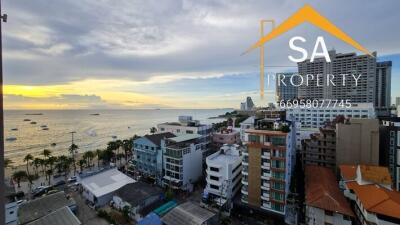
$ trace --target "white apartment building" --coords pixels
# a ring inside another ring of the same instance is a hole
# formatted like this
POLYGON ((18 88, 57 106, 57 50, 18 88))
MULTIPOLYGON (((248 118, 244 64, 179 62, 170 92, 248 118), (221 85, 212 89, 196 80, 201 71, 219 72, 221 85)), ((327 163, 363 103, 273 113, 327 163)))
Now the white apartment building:
POLYGON ((202 135, 196 134, 187 134, 162 140, 163 162, 164 167, 163 186, 170 186, 171 188, 192 191, 193 189, 193 184, 202 176, 202 153, 205 146, 201 141, 202 135))
POLYGON ((207 180, 207 185, 204 191, 205 194, 216 203, 221 206, 234 197, 240 189, 241 185, 242 169, 242 157, 240 153, 239 145, 232 145, 224 144, 219 151, 207 157, 206 161, 207 167, 207 175, 206 182, 207 180))
POLYGON ((337 116, 342 115, 348 118, 375 118, 376 116, 374 108, 372 103, 352 103, 352 106, 348 108, 336 106, 336 107, 329 106, 329 107, 324 106, 315 108, 299 108, 301 107, 291 108, 287 109, 286 115, 286 119, 293 122, 300 122, 302 128, 319 128, 324 126, 325 122, 329 121, 333 121, 337 116))
POLYGON ((203 158, 205 158, 209 149, 208 145, 211 143, 212 135, 212 125, 206 124, 200 124, 200 121, 196 120, 193 120, 192 116, 179 116, 178 118, 178 122, 170 122, 162 123, 157 125, 157 132, 160 133, 170 132, 178 136, 180 135, 189 134, 198 134, 202 136, 199 140, 202 144, 206 146, 207 147, 203 148, 202 147, 204 155, 203 158))

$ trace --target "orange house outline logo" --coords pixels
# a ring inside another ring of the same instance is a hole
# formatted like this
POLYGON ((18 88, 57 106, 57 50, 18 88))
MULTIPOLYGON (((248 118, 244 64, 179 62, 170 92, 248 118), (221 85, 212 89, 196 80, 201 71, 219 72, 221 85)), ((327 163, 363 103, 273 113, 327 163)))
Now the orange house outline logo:
POLYGON ((310 4, 306 4, 282 23, 275 28, 275 22, 272 20, 261 20, 260 27, 261 38, 247 50, 243 53, 245 54, 255 49, 256 48, 260 48, 260 95, 262 99, 264 95, 264 49, 263 47, 265 43, 283 34, 297 26, 305 22, 307 22, 325 31, 335 37, 350 45, 364 53, 373 57, 372 53, 370 52, 364 47, 353 39, 314 9, 310 4), (264 36, 264 31, 263 26, 265 22, 272 22, 273 28, 271 32, 264 36))

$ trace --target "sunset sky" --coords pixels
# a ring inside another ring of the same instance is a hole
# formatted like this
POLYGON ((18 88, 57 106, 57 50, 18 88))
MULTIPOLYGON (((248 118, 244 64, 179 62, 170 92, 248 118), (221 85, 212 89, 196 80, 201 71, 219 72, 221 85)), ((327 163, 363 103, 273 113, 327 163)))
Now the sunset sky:
MULTIPOLYGON (((252 95, 256 103, 261 104, 258 96, 259 78, 259 51, 243 55, 244 51, 259 39, 259 19, 275 19, 278 24, 304 5, 306 1, 272 1, 268 0, 234 1, 225 0, 219 1, 174 0, 166 1, 149 0, 145 1, 123 0, 116 1, 106 0, 3 0, 3 11, 8 14, 8 22, 3 24, 4 89, 6 109, 59 109, 112 108, 208 108, 239 107, 239 102, 252 95)), ((392 60, 392 99, 400 94, 400 65, 400 32, 398 28, 400 1, 396 0, 379 1, 351 0, 334 1, 307 1, 322 14, 369 50, 378 52, 378 60, 392 60)), ((322 34, 329 49, 334 49, 338 52, 360 52, 308 24, 303 24, 279 38, 265 45, 267 72, 280 72, 297 70, 287 57, 291 53, 287 43, 291 37, 299 35, 307 38, 306 48, 311 52, 317 36, 322 34)), ((274 87, 268 87, 267 99, 273 100, 274 87)))

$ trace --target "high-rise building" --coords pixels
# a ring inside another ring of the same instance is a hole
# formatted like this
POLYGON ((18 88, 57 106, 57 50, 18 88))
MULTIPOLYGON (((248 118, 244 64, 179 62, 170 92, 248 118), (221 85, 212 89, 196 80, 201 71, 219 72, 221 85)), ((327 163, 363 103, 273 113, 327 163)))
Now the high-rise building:
POLYGON ((306 81, 298 88, 298 94, 299 98, 312 99, 327 99, 348 100, 355 103, 372 103, 377 107, 390 107, 390 92, 391 62, 376 62, 376 52, 373 53, 374 57, 367 55, 358 55, 355 53, 347 53, 343 54, 337 53, 333 50, 328 53, 332 62, 326 62, 325 58, 317 58, 311 63, 309 59, 302 62, 298 63, 298 72, 305 80, 307 75, 313 75, 315 79, 309 79, 308 86, 306 81), (352 75, 356 77, 360 76, 357 81, 352 75), (319 81, 317 78, 318 74, 320 77, 319 81), (342 78, 345 74, 345 80, 342 78), (335 84, 334 86, 331 81, 335 84))
POLYGON ((400 105, 400 97, 396 97, 396 107, 400 105))
POLYGON ((357 119, 353 118, 343 123, 336 123, 336 165, 349 164, 358 164, 375 165, 379 165, 379 121, 376 119, 357 119))
POLYGON ((385 61, 383 62, 377 62, 376 71, 376 89, 375 104, 373 104, 377 107, 380 107, 387 108, 391 106, 391 74, 392 62, 390 61, 385 61))
POLYGON ((276 93, 278 101, 284 100, 285 101, 295 99, 298 97, 298 87, 293 85, 294 84, 298 84, 299 82, 299 78, 298 76, 294 76, 293 77, 294 73, 278 73, 276 77, 276 93))
POLYGON ((249 110, 253 110, 255 106, 251 98, 251 97, 248 96, 246 99, 246 101, 241 103, 240 105, 240 109, 245 111, 249 110))
POLYGON ((258 121, 255 129, 246 130, 245 145, 245 150, 243 151, 242 174, 242 203, 251 207, 274 213, 281 216, 285 215, 286 209, 286 202, 290 185, 292 172, 295 162, 295 127, 290 121, 267 119, 258 121))
POLYGON ((379 157, 381 166, 385 166, 389 168, 389 171, 393 181, 393 185, 396 190, 400 191, 400 117, 390 117, 382 119, 379 131, 380 136, 379 140, 380 146, 380 155, 379 157))

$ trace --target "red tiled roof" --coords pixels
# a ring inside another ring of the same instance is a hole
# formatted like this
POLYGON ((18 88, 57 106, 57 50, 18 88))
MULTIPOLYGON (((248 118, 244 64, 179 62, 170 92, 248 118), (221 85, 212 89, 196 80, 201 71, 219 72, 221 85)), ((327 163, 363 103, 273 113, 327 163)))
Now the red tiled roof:
POLYGON ((376 166, 368 165, 359 165, 361 173, 362 179, 365 180, 378 184, 380 184, 391 185, 392 183, 391 177, 389 171, 387 167, 376 166))
POLYGON ((335 212, 354 217, 354 215, 349 204, 339 189, 334 173, 330 169, 323 167, 311 165, 307 165, 305 169, 305 181, 306 203, 307 205, 335 212))
POLYGON ((400 192, 394 191, 388 189, 375 184, 359 185, 356 181, 352 181, 346 183, 347 188, 353 190, 356 195, 361 202, 363 206, 367 211, 396 218, 400 218, 400 192))

